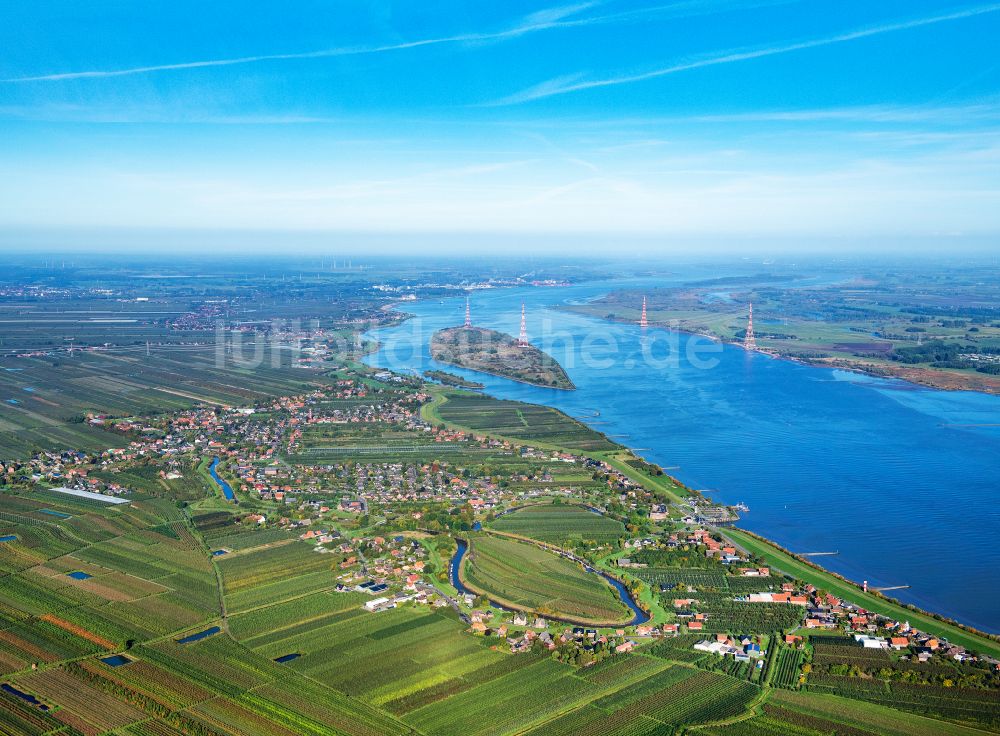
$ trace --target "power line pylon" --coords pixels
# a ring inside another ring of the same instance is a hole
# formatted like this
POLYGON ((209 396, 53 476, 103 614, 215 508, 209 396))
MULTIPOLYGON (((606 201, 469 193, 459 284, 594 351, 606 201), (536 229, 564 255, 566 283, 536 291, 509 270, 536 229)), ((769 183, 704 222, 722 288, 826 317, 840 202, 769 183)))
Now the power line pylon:
POLYGON ((527 334, 526 325, 525 306, 522 301, 522 310, 520 328, 520 332, 518 340, 518 347, 528 347, 529 345, 527 334))
POLYGON ((749 311, 748 322, 743 345, 744 349, 749 351, 757 349, 753 325, 753 311, 752 302, 749 303, 749 311))

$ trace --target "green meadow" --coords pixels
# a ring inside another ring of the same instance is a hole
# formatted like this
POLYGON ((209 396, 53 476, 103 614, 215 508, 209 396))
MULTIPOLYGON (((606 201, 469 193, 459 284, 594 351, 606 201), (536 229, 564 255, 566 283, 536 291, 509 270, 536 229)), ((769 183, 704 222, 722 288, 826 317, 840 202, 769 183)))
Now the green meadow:
POLYGON ((462 572, 463 580, 472 589, 484 592, 492 598, 535 613, 573 619, 581 623, 612 625, 629 622, 633 615, 619 600, 614 590, 600 575, 585 571, 581 565, 528 542, 486 535, 473 535, 470 540, 470 549, 465 559, 462 572))

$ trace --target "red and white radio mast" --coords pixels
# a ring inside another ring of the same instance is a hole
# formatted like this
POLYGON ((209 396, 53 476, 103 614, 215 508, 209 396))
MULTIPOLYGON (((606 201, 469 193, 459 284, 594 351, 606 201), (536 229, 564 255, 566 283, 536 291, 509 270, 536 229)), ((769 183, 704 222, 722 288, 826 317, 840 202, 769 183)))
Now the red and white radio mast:
POLYGON ((517 343, 519 347, 528 347, 529 345, 526 327, 525 306, 522 301, 522 309, 519 338, 517 343))
POLYGON ((752 302, 749 303, 749 314, 747 327, 743 344, 744 349, 748 350, 757 350, 757 345, 755 339, 753 324, 753 313, 752 302))
POLYGON ((469 297, 467 296, 464 327, 467 329, 472 327, 470 308, 469 297))
POLYGON ((647 319, 646 302, 646 298, 644 295, 643 299, 641 315, 639 325, 645 329, 648 325, 647 319))

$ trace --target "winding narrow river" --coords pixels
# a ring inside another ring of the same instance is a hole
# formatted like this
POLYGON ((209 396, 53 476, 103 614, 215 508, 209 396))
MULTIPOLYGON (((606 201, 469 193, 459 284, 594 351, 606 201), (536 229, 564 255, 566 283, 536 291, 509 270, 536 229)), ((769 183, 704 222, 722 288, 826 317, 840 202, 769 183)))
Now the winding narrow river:
POLYGON ((220 462, 220 458, 214 456, 213 460, 208 469, 210 475, 218 485, 222 491, 226 499, 230 501, 235 501, 236 497, 229 483, 220 476, 217 471, 217 467, 220 462))
MULTIPOLYGON (((632 626, 642 624, 648 621, 650 617, 637 603, 629 591, 620 581, 605 573, 588 566, 584 566, 587 572, 600 575, 615 589, 620 599, 633 612, 633 619, 626 624, 632 626)), ((468 543, 462 539, 457 539, 457 548, 449 563, 449 576, 452 586, 462 594, 476 594, 462 583, 459 573, 462 561, 468 549, 468 543)), ((515 609, 505 607, 490 599, 489 604, 495 608, 508 611, 514 611, 515 609)), ((574 621, 545 614, 546 619, 575 623, 574 621)))
POLYGON ((433 331, 463 322, 465 297, 405 304, 414 319, 368 335, 382 343, 381 350, 367 359, 370 364, 403 372, 443 369, 483 383, 491 396, 554 406, 633 448, 692 486, 729 505, 744 501, 751 508, 739 524, 800 553, 837 551, 838 555, 814 557, 814 561, 855 581, 868 580, 871 587, 909 585, 891 595, 987 631, 1000 632, 1000 502, 1000 397, 966 392, 946 392, 834 370, 810 367, 712 343, 701 337, 598 320, 558 310, 560 306, 589 301, 617 287, 648 288, 665 282, 634 280, 583 284, 568 287, 491 290, 472 294, 472 317, 474 324, 517 334, 522 301, 526 306, 530 340, 562 362, 578 391, 545 389, 435 363, 427 347, 433 331))

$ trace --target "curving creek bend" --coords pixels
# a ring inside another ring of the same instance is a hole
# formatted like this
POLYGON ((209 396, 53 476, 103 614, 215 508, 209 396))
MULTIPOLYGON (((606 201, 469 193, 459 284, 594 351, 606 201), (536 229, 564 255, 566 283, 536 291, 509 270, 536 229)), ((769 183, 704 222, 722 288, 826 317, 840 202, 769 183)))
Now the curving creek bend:
MULTIPOLYGON (((582 562, 585 571, 602 576, 616 591, 620 599, 633 612, 633 619, 626 624, 632 626, 642 624, 649 620, 649 614, 640 607, 626 587, 619 580, 582 562)), ((452 585, 461 594, 476 594, 462 583, 459 573, 462 561, 468 549, 468 541, 458 538, 457 543, 457 549, 449 564, 449 578, 452 585)), ((551 615, 544 615, 545 619, 574 624, 580 623, 572 619, 562 618, 551 615)), ((504 611, 515 612, 519 610, 501 605, 493 600, 489 600, 490 606, 504 611)), ((578 562, 578 558, 571 558, 578 562)))

